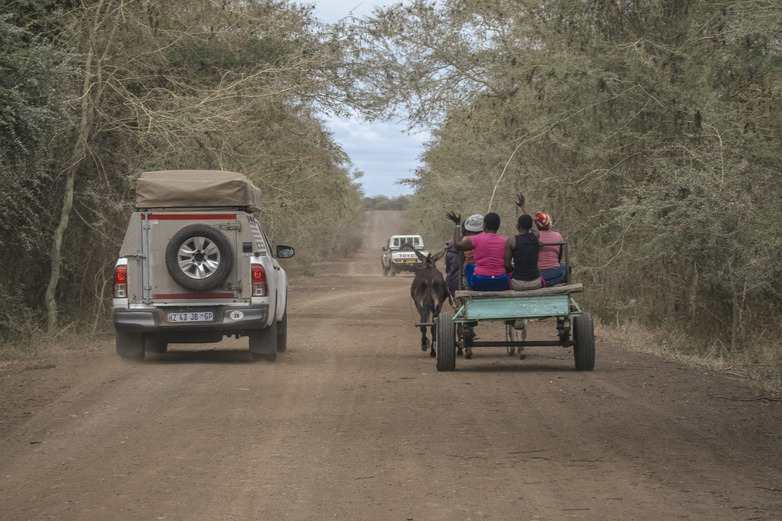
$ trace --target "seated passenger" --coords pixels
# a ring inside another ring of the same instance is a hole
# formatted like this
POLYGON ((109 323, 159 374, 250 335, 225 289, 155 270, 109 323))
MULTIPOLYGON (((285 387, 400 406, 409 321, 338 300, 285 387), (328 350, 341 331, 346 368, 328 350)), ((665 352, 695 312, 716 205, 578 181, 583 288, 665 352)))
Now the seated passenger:
POLYGON ((459 271, 460 267, 460 253, 456 251, 453 242, 449 242, 446 247, 445 262, 445 269, 446 273, 445 277, 446 283, 450 296, 453 297, 455 293, 459 288, 459 279, 460 275, 459 271))
POLYGON ((562 254, 562 246, 549 243, 563 243, 563 237, 557 232, 549 229, 553 224, 551 216, 544 212, 537 212, 534 217, 534 221, 539 231, 539 238, 541 245, 539 255, 538 268, 546 286, 551 286, 559 284, 563 284, 567 282, 567 273, 565 264, 561 262, 562 254))
MULTIPOLYGON (((509 279, 505 270, 504 257, 506 239, 497 234, 500 224, 500 216, 492 211, 483 218, 483 233, 462 238, 458 226, 454 231, 454 246, 457 251, 474 251, 475 264, 465 264, 465 273, 469 288, 476 291, 499 291, 509 289, 509 279)), ((452 212, 448 212, 447 217, 458 224, 460 217, 452 212)))
MULTIPOLYGON (((473 214, 464 221, 462 238, 475 235, 482 234, 484 233, 483 224, 484 226, 484 216, 481 214, 473 214)), ((469 250, 461 253, 463 257, 465 269, 468 264, 475 264, 474 254, 474 250, 469 250)), ((466 287, 465 283, 462 287, 466 287)))
POLYGON ((483 222, 484 216, 481 214, 474 214, 469 217, 459 227, 460 215, 453 212, 449 212, 445 215, 457 224, 454 234, 454 241, 448 244, 446 259, 446 281, 452 297, 457 289, 464 289, 468 287, 464 273, 464 270, 467 264, 474 264, 474 250, 467 251, 466 253, 457 251, 454 244, 462 238, 483 233, 483 222))
POLYGON ((538 259, 540 247, 538 236, 538 231, 531 215, 525 213, 519 216, 517 223, 519 234, 507 240, 504 258, 505 268, 508 272, 512 272, 510 279, 511 288, 515 290, 529 290, 541 288, 542 284, 541 276, 538 267, 538 259))

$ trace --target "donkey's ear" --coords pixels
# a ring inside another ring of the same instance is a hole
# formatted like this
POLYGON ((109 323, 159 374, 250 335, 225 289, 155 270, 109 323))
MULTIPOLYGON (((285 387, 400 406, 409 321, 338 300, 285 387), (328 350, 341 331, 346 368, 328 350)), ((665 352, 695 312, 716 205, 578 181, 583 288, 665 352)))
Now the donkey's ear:
POLYGON ((432 256, 431 257, 431 262, 434 263, 436 262, 445 254, 447 250, 445 249, 443 249, 443 250, 432 256))
POLYGON ((411 250, 412 248, 414 252, 421 262, 425 262, 426 259, 425 258, 417 248, 411 247, 411 250))

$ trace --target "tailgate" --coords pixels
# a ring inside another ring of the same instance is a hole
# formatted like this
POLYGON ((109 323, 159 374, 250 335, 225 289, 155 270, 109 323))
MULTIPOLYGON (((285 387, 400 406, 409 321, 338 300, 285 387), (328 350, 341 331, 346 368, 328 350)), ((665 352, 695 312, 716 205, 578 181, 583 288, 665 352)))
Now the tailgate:
POLYGON ((241 225, 237 213, 216 211, 191 213, 151 212, 142 214, 142 241, 145 245, 146 259, 142 275, 144 301, 161 305, 169 304, 174 305, 219 302, 237 302, 243 299, 242 293, 250 289, 242 287, 240 276, 243 262, 239 240, 241 225))

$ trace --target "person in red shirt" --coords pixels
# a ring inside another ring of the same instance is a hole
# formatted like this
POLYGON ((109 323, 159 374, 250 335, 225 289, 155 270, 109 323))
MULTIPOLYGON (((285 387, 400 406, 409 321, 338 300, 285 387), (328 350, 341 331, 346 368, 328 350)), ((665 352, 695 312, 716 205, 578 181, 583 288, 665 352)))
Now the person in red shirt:
POLYGON ((534 221, 539 231, 539 238, 541 245, 538 257, 538 268, 546 286, 551 286, 566 283, 567 277, 565 264, 561 262, 562 254, 562 248, 560 245, 551 243, 563 243, 563 238, 559 233, 550 229, 553 224, 553 220, 549 214, 544 212, 537 212, 534 216, 534 221))

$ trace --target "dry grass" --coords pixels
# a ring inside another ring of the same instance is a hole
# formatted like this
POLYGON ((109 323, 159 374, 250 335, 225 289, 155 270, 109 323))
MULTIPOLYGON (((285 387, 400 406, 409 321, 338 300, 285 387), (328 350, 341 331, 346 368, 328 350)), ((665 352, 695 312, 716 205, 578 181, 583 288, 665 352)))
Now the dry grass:
POLYGON ((105 349, 108 344, 113 351, 114 347, 114 333, 113 326, 109 328, 99 328, 93 333, 89 327, 85 327, 80 330, 74 327, 64 327, 54 335, 48 335, 38 332, 25 335, 20 335, 0 340, 0 361, 9 361, 21 359, 30 355, 41 352, 54 347, 65 350, 75 350, 87 348, 92 349, 105 349))
POLYGON ((732 375, 749 381, 763 398, 772 399, 782 399, 782 354, 774 335, 764 335, 749 343, 752 347, 742 352, 731 352, 724 344, 716 342, 708 346, 697 346, 684 335, 661 328, 651 329, 636 322, 628 322, 619 324, 595 324, 596 335, 603 339, 620 345, 632 351, 651 354, 691 366, 703 367, 713 371, 732 375))

